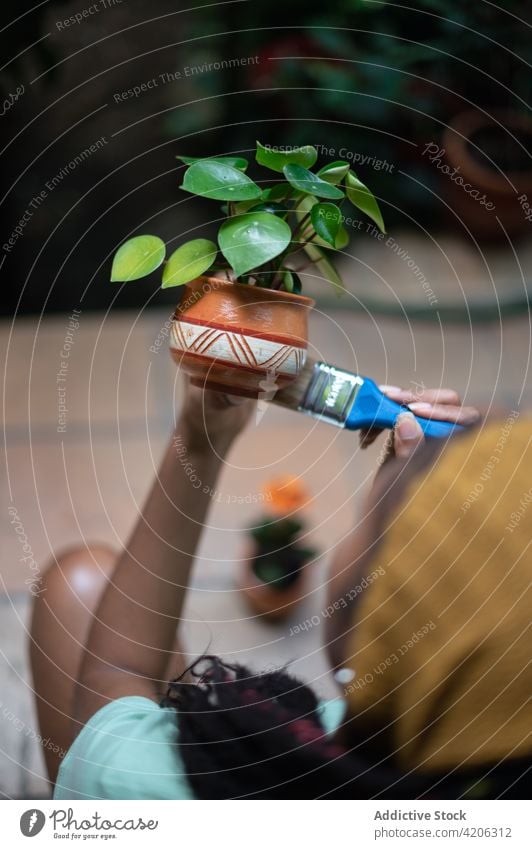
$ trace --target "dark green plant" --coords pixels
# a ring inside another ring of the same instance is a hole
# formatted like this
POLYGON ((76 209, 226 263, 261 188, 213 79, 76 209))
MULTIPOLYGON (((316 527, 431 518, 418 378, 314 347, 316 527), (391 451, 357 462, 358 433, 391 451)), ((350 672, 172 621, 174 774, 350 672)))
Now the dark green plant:
POLYGON ((282 518, 277 520, 267 519, 257 526, 253 527, 249 532, 256 544, 256 551, 253 561, 253 570, 259 580, 272 586, 277 589, 283 589, 295 582, 302 567, 316 556, 317 552, 314 548, 301 545, 299 541, 299 536, 304 527, 302 522, 291 518, 282 518))
MULTIPOLYGON (((205 273, 222 271, 234 282, 297 293, 302 290, 298 272, 309 265, 315 265, 319 273, 339 289, 343 288, 342 281, 329 257, 329 250, 344 250, 350 238, 343 224, 342 206, 346 200, 364 213, 384 232, 384 224, 377 201, 371 192, 360 180, 347 161, 334 161, 313 172, 319 154, 313 146, 276 149, 257 142, 256 162, 277 176, 254 181, 245 173, 249 163, 242 157, 224 156, 203 158, 177 157, 187 166, 181 188, 193 194, 223 203, 222 209, 225 219, 218 230, 217 245, 208 239, 194 239, 183 244, 173 252, 165 263, 162 276, 162 288, 181 286, 205 273), (307 254, 304 263, 298 265, 302 254, 307 254)), ((119 248, 114 258, 111 275, 111 281, 125 282, 146 276, 164 264, 166 250, 164 242, 155 235, 140 235, 129 240, 119 248)))

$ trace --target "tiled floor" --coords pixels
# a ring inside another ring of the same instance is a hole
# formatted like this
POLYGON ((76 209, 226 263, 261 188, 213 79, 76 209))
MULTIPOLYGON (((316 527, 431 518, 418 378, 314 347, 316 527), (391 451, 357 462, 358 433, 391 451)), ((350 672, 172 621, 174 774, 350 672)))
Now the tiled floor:
MULTIPOLYGON (((57 383, 69 318, 28 319, 0 326, 0 341, 7 365, 4 410, 6 442, 2 480, 2 562, 0 592, 0 791, 10 796, 32 796, 46 793, 33 713, 25 645, 29 606, 24 584, 29 575, 8 509, 15 507, 40 570, 53 551, 85 538, 107 542, 118 548, 128 535, 169 432, 180 393, 175 369, 164 348, 157 353, 149 351, 168 316, 155 312, 106 316, 81 314, 70 345, 65 382, 57 383), (66 430, 58 433, 58 387, 65 390, 66 430)), ((294 619, 304 619, 320 608, 328 551, 348 529, 370 479, 379 447, 361 453, 355 436, 273 407, 238 441, 222 478, 201 549, 186 610, 186 641, 191 654, 209 648, 260 667, 292 659, 295 671, 314 683, 323 696, 335 692, 320 648, 318 628, 290 638, 290 623, 275 628, 253 620, 234 587, 236 562, 242 551, 242 528, 257 515, 257 506, 246 502, 245 495, 257 492, 265 479, 280 471, 304 475, 315 497, 309 513, 315 543, 324 554, 312 577, 316 591, 306 598, 294 619), (243 503, 228 503, 235 494, 243 503)), ((481 325, 414 322, 339 311, 326 313, 315 312, 312 318, 313 355, 393 384, 452 385, 460 390, 467 402, 523 408, 531 405, 530 356, 530 326, 528 316, 481 325)))

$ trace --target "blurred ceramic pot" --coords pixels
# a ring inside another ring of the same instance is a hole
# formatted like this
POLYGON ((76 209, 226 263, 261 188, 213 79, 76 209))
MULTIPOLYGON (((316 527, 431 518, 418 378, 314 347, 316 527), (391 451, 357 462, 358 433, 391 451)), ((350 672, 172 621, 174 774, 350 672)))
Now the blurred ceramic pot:
POLYGON ((239 588, 246 600, 247 604, 256 615, 273 622, 285 621, 300 603, 305 594, 307 584, 305 567, 299 566, 292 582, 284 586, 277 587, 260 579, 255 570, 254 566, 258 551, 255 545, 249 544, 240 571, 238 582, 239 588))
POLYGON ((308 314, 315 302, 310 297, 252 286, 238 284, 216 278, 201 277, 184 286, 182 299, 175 313, 170 334, 170 349, 173 357, 195 385, 255 398, 263 391, 282 388, 297 377, 305 363, 308 339, 308 314))
POLYGON ((445 130, 442 140, 442 157, 450 168, 450 173, 443 170, 440 159, 437 164, 443 175, 442 182, 445 199, 451 208, 477 239, 506 238, 505 229, 510 236, 517 235, 532 227, 532 170, 529 152, 532 148, 532 121, 525 116, 507 111, 494 111, 491 116, 475 110, 469 110, 456 116, 445 130))

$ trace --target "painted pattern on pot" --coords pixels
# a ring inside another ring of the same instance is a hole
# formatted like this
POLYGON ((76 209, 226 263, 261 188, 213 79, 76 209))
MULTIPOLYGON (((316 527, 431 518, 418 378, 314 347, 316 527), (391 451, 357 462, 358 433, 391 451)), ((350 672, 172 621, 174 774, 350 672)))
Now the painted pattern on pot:
POLYGON ((255 369, 281 372, 293 377, 297 376, 305 362, 306 352, 303 348, 279 343, 272 340, 250 336, 212 327, 207 328, 185 321, 173 322, 172 331, 172 339, 175 346, 188 354, 213 357, 217 359, 255 369))

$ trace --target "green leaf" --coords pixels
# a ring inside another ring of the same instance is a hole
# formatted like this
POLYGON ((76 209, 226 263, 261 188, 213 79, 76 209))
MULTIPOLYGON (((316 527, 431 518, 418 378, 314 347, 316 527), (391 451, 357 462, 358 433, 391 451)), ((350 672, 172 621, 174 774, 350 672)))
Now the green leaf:
POLYGON ((302 289, 302 284, 299 275, 294 272, 292 272, 293 284, 293 290, 294 294, 298 294, 301 293, 302 289))
POLYGON ((114 257, 111 272, 111 282, 126 282, 144 277, 158 268, 163 262, 166 250, 164 242, 158 236, 146 235, 141 235, 128 240, 119 248, 114 257))
POLYGON ((280 585, 286 580, 287 570, 283 565, 272 558, 267 560, 265 556, 262 556, 259 561, 258 557, 254 563, 254 568, 256 576, 262 583, 275 586, 280 585))
POLYGON ((237 277, 251 270, 255 269, 282 253, 290 243, 291 237, 291 230, 288 224, 277 216, 267 212, 254 212, 230 218, 222 224, 218 236, 218 240, 221 251, 232 267, 237 277))
POLYGON ((249 200, 260 197, 262 193, 260 187, 238 169, 224 163, 213 160, 201 160, 189 166, 184 175, 182 188, 194 194, 216 200, 225 200, 238 201, 249 200))
POLYGON ((272 214, 283 215, 289 210, 286 204, 282 204, 275 202, 259 202, 261 203, 251 206, 248 211, 253 211, 257 212, 262 211, 271 212, 272 214))
POLYGON ((286 270, 282 272, 283 287, 286 291, 290 293, 299 294, 302 290, 302 286, 301 281, 298 275, 292 271, 286 270))
POLYGON ((339 199, 344 197, 344 193, 338 188, 322 179, 318 176, 300 165, 285 165, 283 172, 290 185, 302 192, 329 199, 339 199))
POLYGON ((336 240, 342 221, 342 215, 339 207, 331 203, 318 203, 313 206, 311 210, 311 221, 315 231, 323 240, 333 247, 336 247, 336 240))
POLYGON ((386 231, 381 212, 377 202, 374 196, 371 192, 357 177, 351 170, 346 177, 346 193, 349 200, 354 206, 364 212, 379 228, 384 234, 386 231))
POLYGON ((279 183, 263 191, 261 196, 264 201, 277 201, 289 198, 294 194, 293 190, 289 184, 285 183, 279 183))
POLYGON ((281 276, 283 283, 283 287, 287 292, 292 293, 294 286, 294 281, 292 272, 287 270, 282 272, 281 276))
MULTIPOLYGON (((301 234, 301 242, 312 236, 312 231, 316 232, 312 224, 312 211, 315 205, 319 204, 317 198, 311 195, 302 196, 294 210, 297 221, 300 222, 310 211, 311 215, 311 219, 301 234)), ((349 242, 350 236, 342 224, 339 228, 334 247, 337 249, 343 250, 349 242)), ((325 241, 316 233, 313 241, 316 245, 329 248, 330 244, 325 241)))
POLYGON ((342 161, 335 161, 335 162, 327 164, 318 171, 318 176, 325 181, 337 185, 345 177, 349 170, 349 164, 342 161))
POLYGON ((332 263, 323 251, 323 249, 315 244, 310 243, 304 246, 305 251, 314 264, 320 275, 333 284, 338 294, 345 293, 346 290, 342 280, 332 263))
MULTIPOLYGON (((243 214, 247 212, 253 207, 257 204, 257 200, 258 199, 254 198, 251 200, 236 202, 233 207, 234 211, 234 215, 239 215, 243 214)), ((228 213, 228 206, 225 204, 222 208, 222 212, 227 215, 228 213)))
POLYGON ((248 166, 248 162, 245 158, 229 156, 213 157, 208 157, 202 158, 182 156, 177 156, 176 158, 184 163, 184 164, 191 165, 197 162, 206 161, 212 161, 228 165, 242 171, 246 171, 248 166))
POLYGON ((271 147, 264 146, 257 140, 256 161, 261 165, 278 172, 283 172, 284 167, 288 165, 293 164, 310 168, 315 164, 318 155, 316 149, 312 146, 308 145, 297 148, 293 148, 287 151, 279 151, 275 150, 271 147))
POLYGON ((205 272, 214 262, 217 252, 217 245, 211 241, 203 239, 195 239, 184 244, 174 251, 165 265, 162 278, 162 285, 163 289, 182 285, 191 280, 195 279, 205 272))
POLYGON ((337 235, 335 243, 335 248, 339 250, 343 250, 349 243, 350 237, 346 229, 342 226, 341 226, 337 235))
MULTIPOLYGON (((298 203, 294 211, 298 221, 300 221, 310 212, 311 218, 301 235, 301 241, 304 241, 312 236, 312 230, 317 233, 312 223, 312 211, 315 205, 319 204, 317 198, 311 195, 304 195, 298 203)), ((349 242, 349 235, 341 224, 335 241, 334 248, 339 249, 345 248, 349 242)), ((316 234, 313 241, 316 245, 328 248, 330 247, 330 243, 320 237, 320 235, 316 234)))

